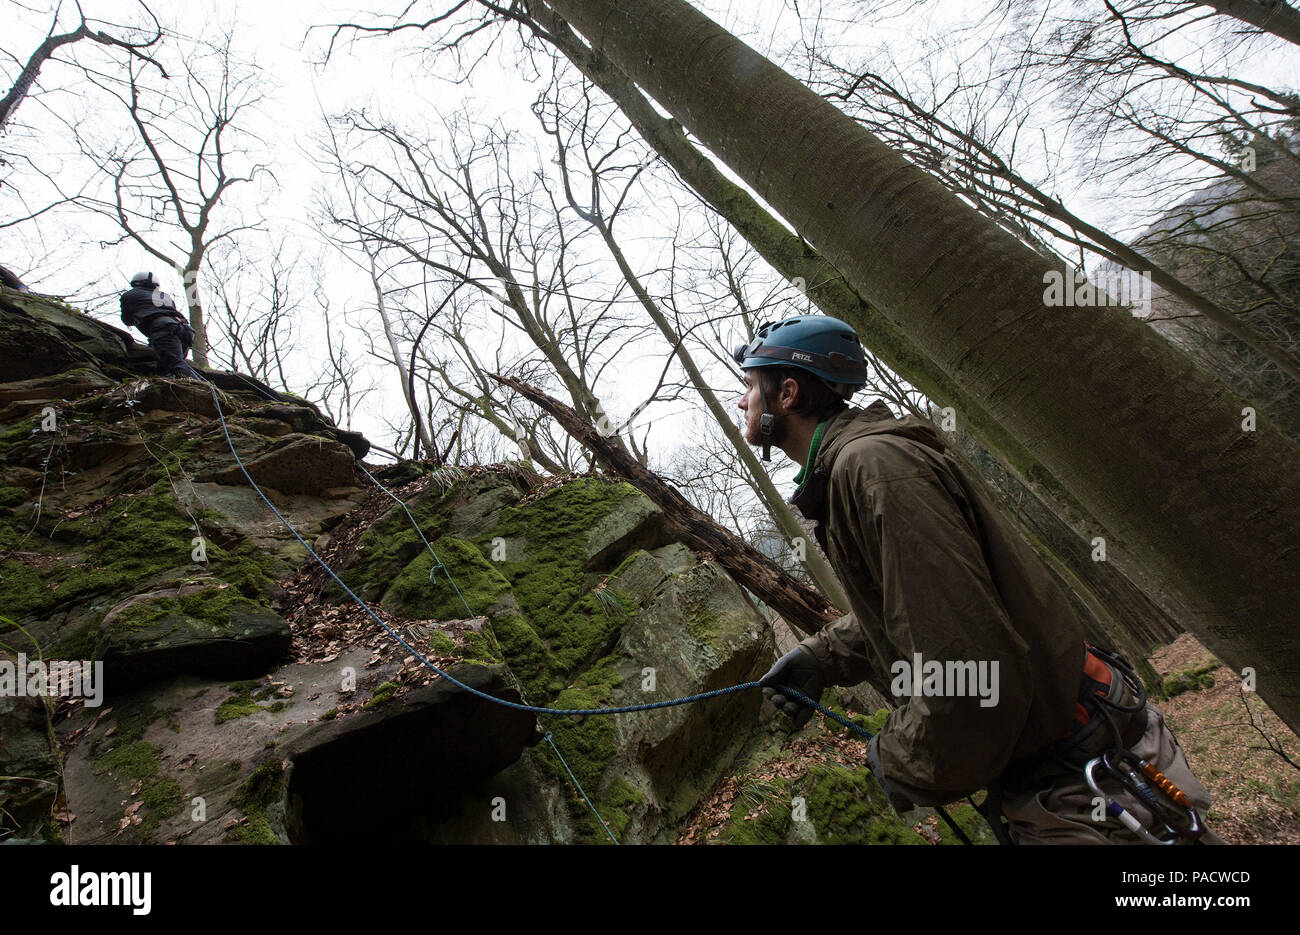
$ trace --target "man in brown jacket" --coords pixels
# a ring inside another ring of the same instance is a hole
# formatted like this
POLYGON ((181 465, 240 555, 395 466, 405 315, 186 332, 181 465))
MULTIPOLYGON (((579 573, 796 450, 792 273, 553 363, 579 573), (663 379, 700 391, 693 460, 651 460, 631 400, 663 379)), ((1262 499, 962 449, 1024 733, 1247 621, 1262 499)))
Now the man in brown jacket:
POLYGON ((852 611, 785 655, 761 681, 769 698, 803 725, 813 711, 777 690, 783 684, 816 700, 826 685, 851 685, 865 680, 898 704, 868 748, 871 766, 895 809, 945 804, 985 788, 1000 797, 1015 842, 1132 842, 1171 823, 1196 830, 1186 810, 1162 800, 1164 823, 1143 798, 1141 779, 1130 788, 1121 781, 1142 768, 1119 753, 1126 749, 1169 777, 1200 811, 1209 803, 1157 710, 1145 703, 1140 682, 1120 659, 1086 649, 1083 621, 1064 590, 1024 538, 962 472, 930 424, 914 417, 896 418, 880 400, 861 410, 847 406, 847 398, 866 381, 864 357, 855 332, 843 322, 819 316, 801 316, 761 328, 755 340, 735 354, 745 373, 746 440, 765 449, 776 444, 801 466, 792 503, 817 525, 814 533, 849 595, 852 611), (1080 769, 1110 749, 1109 760, 1092 762, 1092 785, 1080 769))

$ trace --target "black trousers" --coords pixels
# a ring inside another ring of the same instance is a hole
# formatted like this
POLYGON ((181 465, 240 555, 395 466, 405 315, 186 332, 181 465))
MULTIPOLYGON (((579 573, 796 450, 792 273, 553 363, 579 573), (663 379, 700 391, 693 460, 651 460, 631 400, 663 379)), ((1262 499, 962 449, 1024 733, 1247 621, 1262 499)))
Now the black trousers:
POLYGON ((151 347, 155 350, 157 361, 156 371, 160 375, 169 376, 200 377, 184 360, 191 346, 194 332, 186 323, 166 315, 158 315, 143 325, 151 347))

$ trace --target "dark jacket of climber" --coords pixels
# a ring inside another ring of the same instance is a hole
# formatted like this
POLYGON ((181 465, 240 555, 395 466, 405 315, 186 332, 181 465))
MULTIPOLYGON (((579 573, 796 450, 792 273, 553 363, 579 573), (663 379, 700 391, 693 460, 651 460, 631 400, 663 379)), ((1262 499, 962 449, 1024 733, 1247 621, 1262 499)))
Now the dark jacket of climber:
POLYGON ((787 653, 760 682, 769 698, 803 725, 813 712, 777 690, 782 684, 817 700, 826 686, 868 682, 896 705, 867 751, 872 769, 895 809, 944 805, 985 788, 996 794, 1010 826, 994 825, 1001 839, 1027 842, 1152 843, 1142 836, 1217 842, 1195 816, 1170 801, 1154 805, 1126 782, 1139 757, 1174 783, 1201 814, 1210 804, 1158 710, 1146 703, 1140 681, 1121 659, 1084 644, 1084 614, 1018 529, 962 469, 929 423, 916 417, 896 418, 881 400, 857 410, 847 400, 868 381, 864 352, 852 327, 823 316, 800 316, 763 326, 752 341, 732 354, 744 373, 745 438, 770 460, 770 446, 780 447, 801 467, 792 503, 816 524, 815 535, 850 598, 850 612, 787 653))
POLYGON ((152 272, 139 272, 130 280, 130 288, 120 296, 121 320, 129 327, 134 327, 145 334, 157 357, 157 374, 167 376, 202 378, 184 360, 192 344, 195 333, 177 307, 172 297, 162 291, 152 272))

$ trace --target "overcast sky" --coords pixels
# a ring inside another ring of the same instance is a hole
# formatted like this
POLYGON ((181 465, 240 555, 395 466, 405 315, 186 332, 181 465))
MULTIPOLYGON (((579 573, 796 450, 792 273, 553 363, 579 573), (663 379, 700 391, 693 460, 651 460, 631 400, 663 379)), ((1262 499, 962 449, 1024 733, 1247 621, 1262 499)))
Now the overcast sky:
MULTIPOLYGON (((499 118, 529 134, 537 125, 528 108, 536 93, 521 72, 507 42, 480 64, 469 82, 456 83, 457 69, 453 61, 432 62, 421 53, 422 37, 412 31, 396 38, 338 43, 327 68, 319 63, 331 22, 369 22, 371 14, 348 4, 324 4, 307 0, 172 2, 150 4, 162 21, 182 34, 202 37, 233 26, 237 54, 258 64, 270 81, 256 130, 266 145, 260 157, 274 168, 274 181, 239 193, 244 209, 273 234, 310 244, 319 238, 308 220, 313 194, 323 182, 320 173, 303 153, 323 108, 332 114, 363 107, 416 122, 437 112, 448 113, 467 101, 485 119, 499 118)), ((38 241, 32 228, 0 229, 0 263, 31 271, 35 286, 62 295, 106 320, 116 321, 116 296, 132 271, 159 266, 135 247, 100 248, 95 242, 112 236, 111 228, 80 216, 69 227, 53 222, 40 226, 45 239, 38 241)), ((931 45, 967 19, 974 4, 960 0, 935 0, 907 7, 907 14, 872 22, 869 29, 828 33, 823 38, 847 51, 885 49, 903 69, 917 74, 947 67, 931 45)), ((57 89, 77 86, 75 70, 54 62, 43 71, 40 86, 48 92, 25 103, 19 117, 45 134, 52 153, 68 148, 60 122, 82 117, 112 128, 122 115, 104 111, 103 99, 84 94, 59 94, 57 89)), ((779 59, 798 37, 799 22, 788 1, 764 0, 737 3, 695 0, 697 5, 763 52, 779 59)), ((0 0, 4 76, 10 81, 49 28, 54 6, 41 0, 0 0)), ((1083 213, 1115 227, 1140 228, 1149 217, 1151 205, 1120 203, 1106 192, 1060 192, 1083 213)), ((328 269, 330 292, 340 305, 359 311, 372 301, 368 280, 342 262, 328 269)), ((375 370, 376 392, 354 426, 380 440, 386 434, 377 415, 401 406, 395 380, 375 370)), ((117 22, 139 21, 139 3, 122 0, 82 0, 87 16, 117 22)), ((1296 87, 1297 60, 1285 56, 1257 62, 1259 75, 1277 84, 1296 87)), ((661 368, 662 348, 627 370, 629 384, 651 379, 661 368)), ((683 442, 691 430, 688 423, 667 421, 657 441, 664 450, 683 442)), ((104 61, 102 53, 82 42, 75 55, 85 62, 104 61)), ((635 388, 614 404, 628 409, 637 403, 635 388)), ((1048 153, 1058 144, 1044 136, 1041 144, 1048 153)), ((978 40, 968 53, 973 59, 981 53, 978 40)), ((166 64, 172 51, 166 48, 158 54, 166 64)), ((67 9, 61 23, 76 25, 67 9)))

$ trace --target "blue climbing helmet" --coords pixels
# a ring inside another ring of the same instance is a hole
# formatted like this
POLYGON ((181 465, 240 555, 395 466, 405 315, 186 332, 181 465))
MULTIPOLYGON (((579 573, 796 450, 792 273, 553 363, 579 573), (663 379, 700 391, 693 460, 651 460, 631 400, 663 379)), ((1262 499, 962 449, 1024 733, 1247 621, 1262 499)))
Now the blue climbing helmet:
MULTIPOLYGON (((855 330, 843 321, 826 316, 802 315, 762 325, 751 342, 733 349, 733 359, 744 369, 774 366, 796 367, 817 376, 835 392, 846 399, 867 382, 865 353, 855 330)), ((769 462, 775 417, 768 409, 766 394, 761 392, 763 411, 760 417, 760 433, 763 439, 762 459, 769 462)))
POLYGON ((843 321, 826 316, 802 315, 762 325, 751 342, 734 348, 733 358, 743 369, 768 366, 791 366, 806 370, 830 384, 842 395, 851 396, 853 390, 867 383, 865 355, 856 331, 843 321), (847 392, 837 387, 849 388, 847 392))

